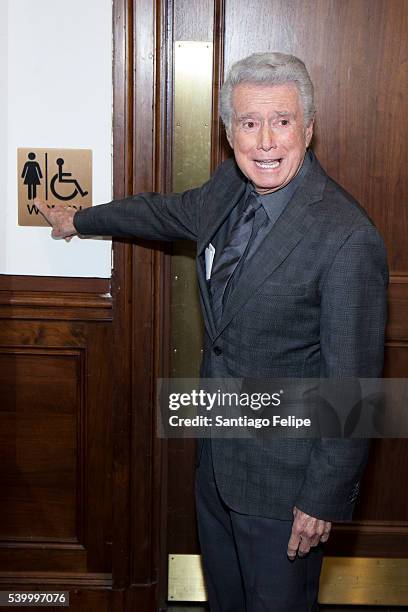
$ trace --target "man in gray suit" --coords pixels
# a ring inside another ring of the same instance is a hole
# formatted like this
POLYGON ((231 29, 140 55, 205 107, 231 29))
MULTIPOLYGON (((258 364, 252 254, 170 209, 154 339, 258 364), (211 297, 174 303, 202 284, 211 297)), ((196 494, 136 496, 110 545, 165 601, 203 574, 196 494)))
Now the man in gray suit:
MULTIPOLYGON (((185 239, 197 241, 197 269, 205 327, 202 377, 272 378, 323 378, 376 377, 381 376, 386 315, 387 267, 385 249, 375 226, 351 196, 327 176, 308 147, 312 138, 314 117, 313 87, 304 64, 293 56, 277 53, 252 54, 232 67, 221 92, 221 113, 235 158, 222 163, 207 184, 179 195, 142 194, 79 212, 63 208, 39 207, 53 227, 53 235, 70 240, 73 234, 131 236, 162 240, 185 239)), ((350 520, 367 456, 367 443, 359 439, 211 439, 200 444, 197 472, 197 516, 211 611, 241 612, 316 610, 323 542, 328 539, 332 521, 350 520)))

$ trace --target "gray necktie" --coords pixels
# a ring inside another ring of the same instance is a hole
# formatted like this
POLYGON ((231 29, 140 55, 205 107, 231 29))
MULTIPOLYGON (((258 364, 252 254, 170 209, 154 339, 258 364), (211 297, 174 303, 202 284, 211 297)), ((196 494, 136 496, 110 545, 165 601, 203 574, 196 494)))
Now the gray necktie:
MULTIPOLYGON (((212 272, 210 283, 210 289, 213 313, 216 324, 220 322, 223 310, 223 306, 226 301, 228 291, 227 288, 232 277, 240 261, 244 256, 247 250, 251 237, 253 238, 257 230, 256 213, 262 206, 262 204, 255 194, 251 193, 247 199, 245 211, 240 216, 234 225, 230 233, 228 241, 223 250, 219 258, 215 263, 212 272)), ((264 220, 265 216, 263 214, 260 219, 264 220)))

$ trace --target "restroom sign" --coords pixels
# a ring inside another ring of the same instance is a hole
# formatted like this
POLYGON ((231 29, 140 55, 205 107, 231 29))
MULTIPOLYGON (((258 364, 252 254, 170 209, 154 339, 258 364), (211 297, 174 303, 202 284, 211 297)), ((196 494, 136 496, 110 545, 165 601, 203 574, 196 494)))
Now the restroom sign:
POLYGON ((33 203, 36 197, 50 206, 57 205, 68 205, 80 209, 92 206, 92 151, 87 149, 55 149, 33 148, 18 148, 18 155, 17 175, 18 183, 18 222, 20 226, 49 226, 33 203))

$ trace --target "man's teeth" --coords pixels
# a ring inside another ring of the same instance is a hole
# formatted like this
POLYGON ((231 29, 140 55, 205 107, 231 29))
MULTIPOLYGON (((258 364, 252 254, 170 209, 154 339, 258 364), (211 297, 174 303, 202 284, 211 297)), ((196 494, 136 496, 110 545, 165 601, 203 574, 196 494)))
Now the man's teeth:
POLYGON ((259 167, 265 169, 273 169, 278 167, 280 163, 281 160, 272 160, 256 161, 255 159, 255 164, 259 167))

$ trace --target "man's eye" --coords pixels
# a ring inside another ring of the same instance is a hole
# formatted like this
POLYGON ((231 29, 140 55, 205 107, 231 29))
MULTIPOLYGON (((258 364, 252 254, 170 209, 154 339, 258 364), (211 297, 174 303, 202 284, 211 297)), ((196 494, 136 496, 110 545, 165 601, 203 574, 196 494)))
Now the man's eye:
POLYGON ((282 126, 286 126, 289 125, 289 120, 285 119, 281 119, 280 122, 280 123, 282 126))
POLYGON ((243 123, 243 124, 245 128, 253 129, 255 126, 255 122, 250 120, 248 120, 243 123))

